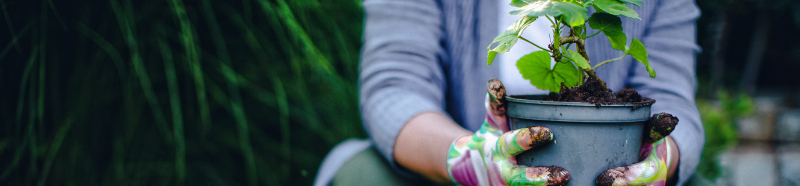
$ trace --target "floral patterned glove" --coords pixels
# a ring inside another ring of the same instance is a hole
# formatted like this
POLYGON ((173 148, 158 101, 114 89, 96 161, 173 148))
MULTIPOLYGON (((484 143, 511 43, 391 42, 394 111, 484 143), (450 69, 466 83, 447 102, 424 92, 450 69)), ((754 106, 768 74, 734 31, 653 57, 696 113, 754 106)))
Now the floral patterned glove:
POLYGON ((501 82, 495 78, 489 81, 486 101, 487 116, 479 131, 471 135, 459 137, 450 145, 447 161, 447 170, 450 177, 456 184, 472 186, 477 185, 563 185, 569 182, 569 172, 562 168, 553 166, 547 167, 528 167, 516 165, 515 156, 529 149, 550 143, 554 136, 548 127, 531 127, 512 131, 508 131, 508 122, 505 112, 505 91, 501 82))
POLYGON ((641 162, 626 166, 607 170, 600 174, 596 179, 597 185, 641 185, 662 186, 666 183, 668 168, 667 163, 671 161, 669 145, 673 145, 665 138, 673 131, 679 120, 671 115, 666 113, 660 113, 651 117, 647 124, 645 129, 650 131, 645 135, 645 139, 640 154, 641 162))

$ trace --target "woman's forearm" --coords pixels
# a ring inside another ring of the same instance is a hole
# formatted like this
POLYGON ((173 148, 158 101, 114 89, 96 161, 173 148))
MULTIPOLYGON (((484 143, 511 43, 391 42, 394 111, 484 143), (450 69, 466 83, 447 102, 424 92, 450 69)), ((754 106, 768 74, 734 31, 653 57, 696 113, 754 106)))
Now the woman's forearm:
POLYGON ((439 113, 433 112, 426 112, 418 115, 409 120, 399 133, 394 148, 394 156, 396 161, 401 165, 424 176, 433 181, 441 183, 451 183, 447 172, 446 163, 447 153, 451 144, 457 137, 470 134, 472 133, 458 125, 448 117, 439 113))
MULTIPOLYGON (((396 161, 401 165, 424 176, 433 181, 441 183, 450 183, 446 167, 447 152, 453 140, 460 136, 473 134, 472 133, 458 125, 448 117, 439 113, 431 112, 426 112, 413 117, 401 130, 398 136, 394 149, 394 156, 396 161)), ((667 140, 670 140, 670 156, 672 157, 668 163, 668 178, 675 177, 679 161, 680 153, 674 141, 668 135, 667 140)))

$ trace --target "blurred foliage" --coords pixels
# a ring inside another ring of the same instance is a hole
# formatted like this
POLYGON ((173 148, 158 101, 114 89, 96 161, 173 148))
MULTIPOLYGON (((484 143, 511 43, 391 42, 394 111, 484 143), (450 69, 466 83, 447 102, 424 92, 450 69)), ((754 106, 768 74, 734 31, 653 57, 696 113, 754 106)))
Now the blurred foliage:
POLYGON ((736 145, 738 138, 736 122, 739 118, 745 117, 755 109, 751 97, 745 94, 729 92, 724 90, 738 90, 743 74, 746 70, 746 59, 751 56, 753 38, 756 28, 759 14, 767 13, 770 23, 765 25, 769 27, 768 40, 757 83, 760 88, 769 88, 792 91, 798 83, 797 74, 787 69, 795 69, 800 63, 796 63, 800 58, 800 38, 796 33, 800 28, 800 0, 698 0, 697 3, 703 15, 697 21, 697 42, 704 49, 697 55, 697 71, 698 81, 697 104, 700 111, 705 130, 706 140, 700 163, 696 171, 699 176, 713 183, 721 176, 723 170, 719 163, 718 156, 736 145), (713 63, 718 60, 718 64, 713 63))
POLYGON ((800 1, 794 0, 700 0, 695 1, 703 14, 697 21, 697 42, 702 48, 702 52, 697 55, 697 72, 698 80, 697 103, 704 124, 706 141, 699 166, 694 177, 698 178, 693 184, 697 185, 720 184, 720 179, 730 168, 720 166, 719 155, 733 149, 738 144, 736 121, 740 118, 745 117, 755 109, 751 97, 742 93, 733 93, 740 89, 744 90, 743 79, 749 68, 748 63, 754 55, 755 36, 759 27, 766 27, 767 42, 760 60, 760 67, 757 71, 756 93, 763 90, 794 92, 799 83, 796 73, 786 69, 794 69, 800 66, 796 61, 800 60, 800 35, 788 33, 797 33, 800 29, 800 1), (767 24, 758 19, 765 14, 768 20, 767 24))
POLYGON ((357 84, 358 58, 361 40, 363 13, 358 1, 340 1, 326 0, 296 1, 276 0, 254 1, 170 0, 154 1, 111 0, 105 1, 0 0, 7 28, 1 29, 5 45, 0 53, 0 124, 0 149, 1 185, 310 185, 324 156, 337 143, 351 137, 365 137, 358 112, 357 84))
POLYGON ((722 90, 718 92, 718 100, 714 101, 704 100, 697 100, 697 106, 701 113, 701 118, 704 126, 706 142, 701 157, 701 161, 696 170, 699 175, 708 180, 715 180, 720 177, 722 170, 717 158, 721 153, 726 151, 733 147, 737 144, 738 136, 735 125, 735 121, 752 113, 755 107, 752 99, 745 93, 731 94, 726 91, 722 90))

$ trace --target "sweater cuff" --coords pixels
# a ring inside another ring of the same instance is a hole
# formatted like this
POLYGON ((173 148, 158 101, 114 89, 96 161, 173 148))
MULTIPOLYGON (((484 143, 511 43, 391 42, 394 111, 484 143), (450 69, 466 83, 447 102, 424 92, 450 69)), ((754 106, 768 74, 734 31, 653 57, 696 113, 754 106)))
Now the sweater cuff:
POLYGON ((410 119, 419 114, 426 112, 437 112, 446 115, 443 111, 440 105, 429 99, 409 91, 400 89, 394 89, 374 93, 367 102, 371 104, 365 104, 362 108, 362 116, 364 120, 364 125, 372 140, 378 150, 389 162, 394 170, 404 177, 416 179, 422 177, 403 167, 396 162, 393 155, 395 142, 400 131, 410 119))

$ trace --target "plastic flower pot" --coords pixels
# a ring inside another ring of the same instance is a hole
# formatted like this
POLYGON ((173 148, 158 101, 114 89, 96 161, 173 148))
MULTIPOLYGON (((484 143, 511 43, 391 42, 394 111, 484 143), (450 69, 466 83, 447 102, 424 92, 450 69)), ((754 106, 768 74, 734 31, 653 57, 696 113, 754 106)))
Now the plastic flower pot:
POLYGON ((650 107, 653 102, 600 105, 590 103, 574 102, 543 101, 544 95, 512 95, 506 97, 508 103, 507 114, 511 120, 510 124, 511 129, 515 129, 533 126, 544 126, 550 128, 554 135, 554 143, 530 150, 517 156, 517 164, 529 166, 557 166, 565 168, 570 174, 570 180, 568 185, 595 185, 595 179, 602 172, 609 169, 636 163, 639 159, 639 152, 641 145, 644 125, 650 116, 650 107))

